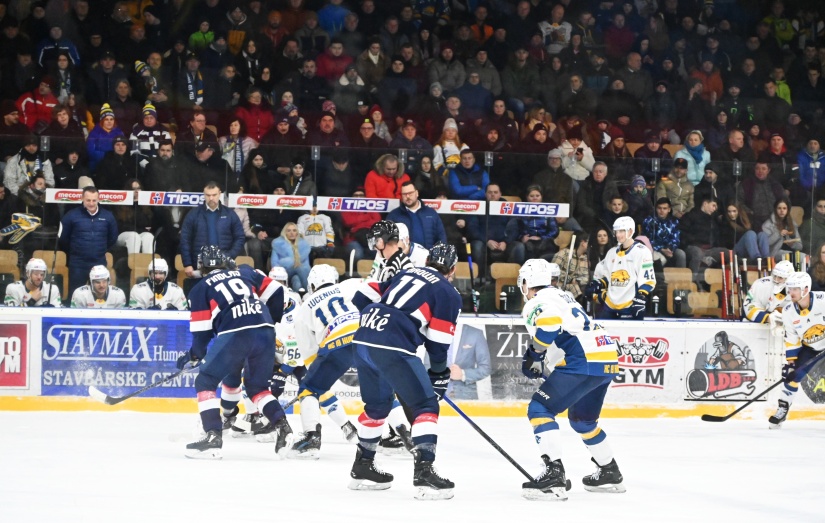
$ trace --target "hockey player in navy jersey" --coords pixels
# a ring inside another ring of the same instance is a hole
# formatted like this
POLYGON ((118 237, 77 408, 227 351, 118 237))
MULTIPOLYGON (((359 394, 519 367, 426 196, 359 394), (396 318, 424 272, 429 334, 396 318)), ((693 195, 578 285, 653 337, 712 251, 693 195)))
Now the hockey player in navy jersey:
POLYGON ((278 433, 276 440, 275 452, 282 455, 292 442, 292 431, 285 417, 285 411, 267 388, 275 360, 275 322, 281 319, 284 307, 283 287, 262 273, 248 266, 235 267, 234 262, 215 246, 204 246, 198 256, 198 267, 205 277, 190 291, 190 330, 193 334, 192 347, 176 362, 181 369, 187 364, 203 361, 195 381, 200 415, 205 435, 201 440, 187 445, 186 456, 192 458, 220 459, 222 455, 222 426, 220 404, 216 391, 221 380, 230 375, 240 375, 241 369, 245 369, 244 380, 249 397, 278 433))
MULTIPOLYGON (((356 363, 365 412, 359 417, 359 443, 350 475, 352 479, 348 488, 356 490, 382 490, 390 487, 394 476, 375 468, 374 459, 383 426, 392 406, 394 392, 415 413, 412 428, 413 453, 415 458, 413 482, 417 499, 449 499, 453 497, 453 482, 438 475, 433 466, 436 454, 439 401, 445 394, 450 380, 450 371, 447 365, 447 354, 461 306, 461 297, 450 282, 454 275, 457 256, 454 246, 438 243, 431 249, 427 267, 400 270, 384 283, 369 282, 353 297, 353 302, 361 311, 360 328, 355 332, 356 363), (424 344, 430 359, 429 371, 416 355, 416 348, 424 344)), ((395 245, 398 252, 382 251, 389 269, 396 267, 404 253, 395 245)))
POLYGON ((614 341, 602 326, 592 321, 572 296, 558 288, 559 266, 542 259, 527 260, 520 270, 517 283, 526 301, 522 313, 528 332, 531 336, 531 345, 523 356, 522 373, 530 379, 541 378, 544 374, 544 362, 548 352, 552 354, 548 361, 558 361, 555 368, 532 397, 527 411, 545 468, 535 480, 523 483, 523 496, 528 499, 556 501, 568 499, 566 492, 570 488, 561 459, 561 437, 556 417, 567 409, 570 426, 581 436, 597 466, 597 472, 582 479, 585 490, 597 492, 624 492, 623 479, 598 421, 605 395, 612 379, 618 372, 617 350, 614 341))

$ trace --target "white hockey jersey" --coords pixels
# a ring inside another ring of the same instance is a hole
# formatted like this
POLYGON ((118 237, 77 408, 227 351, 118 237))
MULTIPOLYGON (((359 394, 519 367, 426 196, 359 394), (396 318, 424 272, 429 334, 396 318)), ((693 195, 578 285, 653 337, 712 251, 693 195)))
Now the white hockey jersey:
POLYGON ((757 323, 768 323, 770 318, 770 313, 776 310, 781 311, 790 301, 784 292, 776 294, 773 291, 774 284, 771 275, 757 280, 751 286, 743 305, 746 317, 749 321, 757 323))
POLYGON ((651 253, 644 244, 636 241, 629 249, 623 250, 618 246, 610 249, 603 260, 599 263, 594 271, 594 279, 604 279, 607 283, 607 291, 605 299, 605 305, 614 310, 621 310, 629 307, 637 292, 649 295, 656 286, 656 280, 651 253))
POLYGON ((126 308, 126 299, 125 294, 120 288, 110 285, 104 298, 99 300, 95 298, 92 289, 88 284, 75 289, 71 299, 71 308, 104 308, 108 309, 117 308, 126 308))
POLYGON ((784 340, 787 360, 795 361, 803 345, 818 351, 825 350, 825 292, 810 292, 810 304, 808 309, 801 311, 798 305, 791 303, 784 307, 782 315, 785 331, 784 340))
POLYGON ((352 304, 352 298, 360 287, 362 280, 354 278, 321 289, 305 298, 295 317, 295 331, 301 358, 309 365, 319 351, 337 349, 351 342, 354 332, 358 329, 360 318, 359 310, 352 304))
POLYGON ((41 297, 33 303, 29 303, 32 299, 30 292, 27 289, 24 281, 19 281, 9 284, 6 288, 6 293, 4 301, 5 306, 21 307, 36 306, 42 306, 48 303, 55 307, 62 307, 60 292, 58 286, 43 282, 40 287, 41 297))
MULTIPOLYGON (((522 314, 528 332, 531 336, 534 346, 550 350, 553 344, 564 353, 560 362, 556 364, 556 372, 604 376, 618 374, 618 354, 615 342, 601 324, 593 322, 570 294, 554 287, 548 287, 539 291, 535 296, 524 305, 522 314)), ((546 356, 548 361, 555 361, 559 357, 551 353, 546 356)))
POLYGON ((156 305, 160 306, 160 310, 166 310, 172 308, 179 310, 188 310, 188 302, 182 288, 176 284, 168 281, 164 282, 164 288, 162 293, 155 293, 151 282, 147 280, 132 287, 129 300, 129 307, 139 309, 147 309, 156 305))
POLYGON ((299 349, 296 337, 294 324, 296 315, 301 305, 301 298, 298 293, 285 287, 287 299, 288 303, 280 322, 276 323, 276 359, 279 364, 284 364, 295 367, 306 365, 299 349))
MULTIPOLYGON (((407 255, 414 267, 425 267, 429 256, 429 250, 416 243, 412 243, 410 247, 410 251, 407 255)), ((380 252, 378 252, 372 266, 369 278, 380 281, 382 279, 381 275, 387 261, 383 257, 380 252)))
POLYGON ((298 218, 297 223, 298 230, 311 247, 324 247, 334 243, 335 237, 334 231, 330 217, 323 214, 304 214, 298 218))

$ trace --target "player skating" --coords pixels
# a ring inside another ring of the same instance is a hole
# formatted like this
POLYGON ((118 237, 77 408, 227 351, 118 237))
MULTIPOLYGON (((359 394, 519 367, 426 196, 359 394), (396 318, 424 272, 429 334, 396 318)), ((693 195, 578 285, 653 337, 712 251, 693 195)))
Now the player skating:
POLYGON ((618 217, 614 223, 613 229, 618 245, 608 251, 604 259, 595 267, 593 279, 588 286, 586 293, 588 297, 596 296, 604 306, 600 317, 607 319, 631 319, 644 320, 647 298, 655 287, 656 283, 651 252, 643 243, 633 240, 636 222, 630 217, 618 217))
MULTIPOLYGON (((436 454, 439 407, 438 402, 445 394, 449 383, 450 372, 447 366, 447 354, 461 306, 461 297, 450 282, 454 275, 457 256, 454 246, 438 243, 431 249, 427 267, 402 270, 383 283, 370 282, 354 297, 353 304, 362 308, 360 327, 355 334, 356 360, 362 397, 365 403, 364 412, 359 418, 358 443, 355 460, 350 472, 350 488, 356 490, 381 490, 390 488, 393 476, 376 468, 374 462, 377 446, 393 403, 393 391, 412 410, 414 418, 412 429, 413 452, 415 459, 413 480, 417 499, 451 499, 455 483, 438 475, 433 466, 436 454), (415 351, 423 343, 430 358, 430 369, 426 370, 415 351)), ((404 255, 399 249, 396 253, 383 252, 389 268, 403 264, 404 255)))
POLYGON ((780 428, 786 419, 799 387, 799 383, 810 370, 805 364, 825 349, 825 292, 811 292, 812 279, 808 274, 803 272, 795 272, 789 276, 784 283, 791 303, 784 307, 782 313, 786 362, 782 368, 783 384, 780 388, 782 397, 778 400, 778 409, 769 419, 769 428, 774 429, 780 428))
POLYGON ((580 434, 597 466, 596 473, 584 477, 582 481, 586 490, 600 492, 624 492, 623 479, 606 439, 606 435, 597 424, 609 383, 618 372, 617 351, 613 340, 602 326, 593 322, 570 295, 558 288, 559 266, 540 259, 526 261, 519 271, 518 285, 526 301, 522 314, 531 338, 531 345, 523 357, 522 372, 529 378, 541 378, 544 373, 544 361, 549 347, 554 344, 563 354, 563 359, 544 381, 529 403, 527 411, 545 468, 534 480, 523 483, 523 496, 528 499, 553 500, 566 500, 569 488, 562 460, 561 436, 556 416, 568 409, 568 419, 573 430, 580 434))
POLYGON ((282 455, 292 442, 293 437, 283 409, 267 387, 275 361, 274 323, 282 317, 284 305, 283 287, 265 275, 245 265, 235 269, 233 261, 215 246, 204 246, 198 256, 198 267, 205 277, 195 285, 190 294, 191 314, 190 330, 193 334, 192 346, 178 361, 178 368, 182 368, 189 362, 206 361, 200 367, 195 383, 199 410, 205 435, 202 439, 187 445, 186 456, 194 458, 220 459, 222 455, 222 424, 219 400, 215 389, 225 377, 231 375, 240 376, 243 368, 247 393, 257 408, 267 419, 277 433, 275 452, 282 455))

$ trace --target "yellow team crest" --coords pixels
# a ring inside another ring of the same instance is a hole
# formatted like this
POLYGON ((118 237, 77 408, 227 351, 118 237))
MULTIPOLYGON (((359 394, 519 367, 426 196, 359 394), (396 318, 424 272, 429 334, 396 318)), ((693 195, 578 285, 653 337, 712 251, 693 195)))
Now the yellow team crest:
POLYGON ((630 274, 625 270, 623 269, 612 272, 610 277, 612 286, 623 287, 628 285, 630 281, 630 274))
POLYGON ((825 326, 819 324, 815 324, 806 330, 802 337, 803 344, 810 346, 822 340, 825 336, 825 326))

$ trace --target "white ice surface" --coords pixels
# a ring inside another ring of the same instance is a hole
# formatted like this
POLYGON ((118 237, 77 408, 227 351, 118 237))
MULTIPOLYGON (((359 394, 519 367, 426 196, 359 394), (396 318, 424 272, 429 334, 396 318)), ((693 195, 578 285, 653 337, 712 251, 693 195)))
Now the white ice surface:
MULTIPOLYGON (((766 421, 736 420, 713 424, 696 419, 603 419, 601 425, 608 435, 627 486, 626 494, 600 494, 583 491, 581 477, 595 470, 588 453, 565 419, 560 419, 565 447, 564 463, 573 487, 566 502, 538 502, 521 499, 521 485, 525 478, 460 417, 442 416, 436 469, 456 483, 455 498, 448 501, 418 501, 413 498, 411 457, 378 455, 378 466, 396 476, 388 491, 358 492, 345 488, 355 449, 325 417, 320 461, 275 461, 272 444, 259 444, 250 439, 224 438, 223 461, 186 460, 182 450, 191 437, 196 415, 119 412, 0 412, 0 522, 132 523, 379 522, 463 523, 614 522, 825 522, 825 490, 822 483, 825 466, 825 421, 788 421, 781 431, 768 431, 766 421)), ((520 418, 476 418, 476 422, 532 475, 541 465, 528 422, 520 418)), ((301 428, 298 417, 289 415, 294 430, 301 428)))

